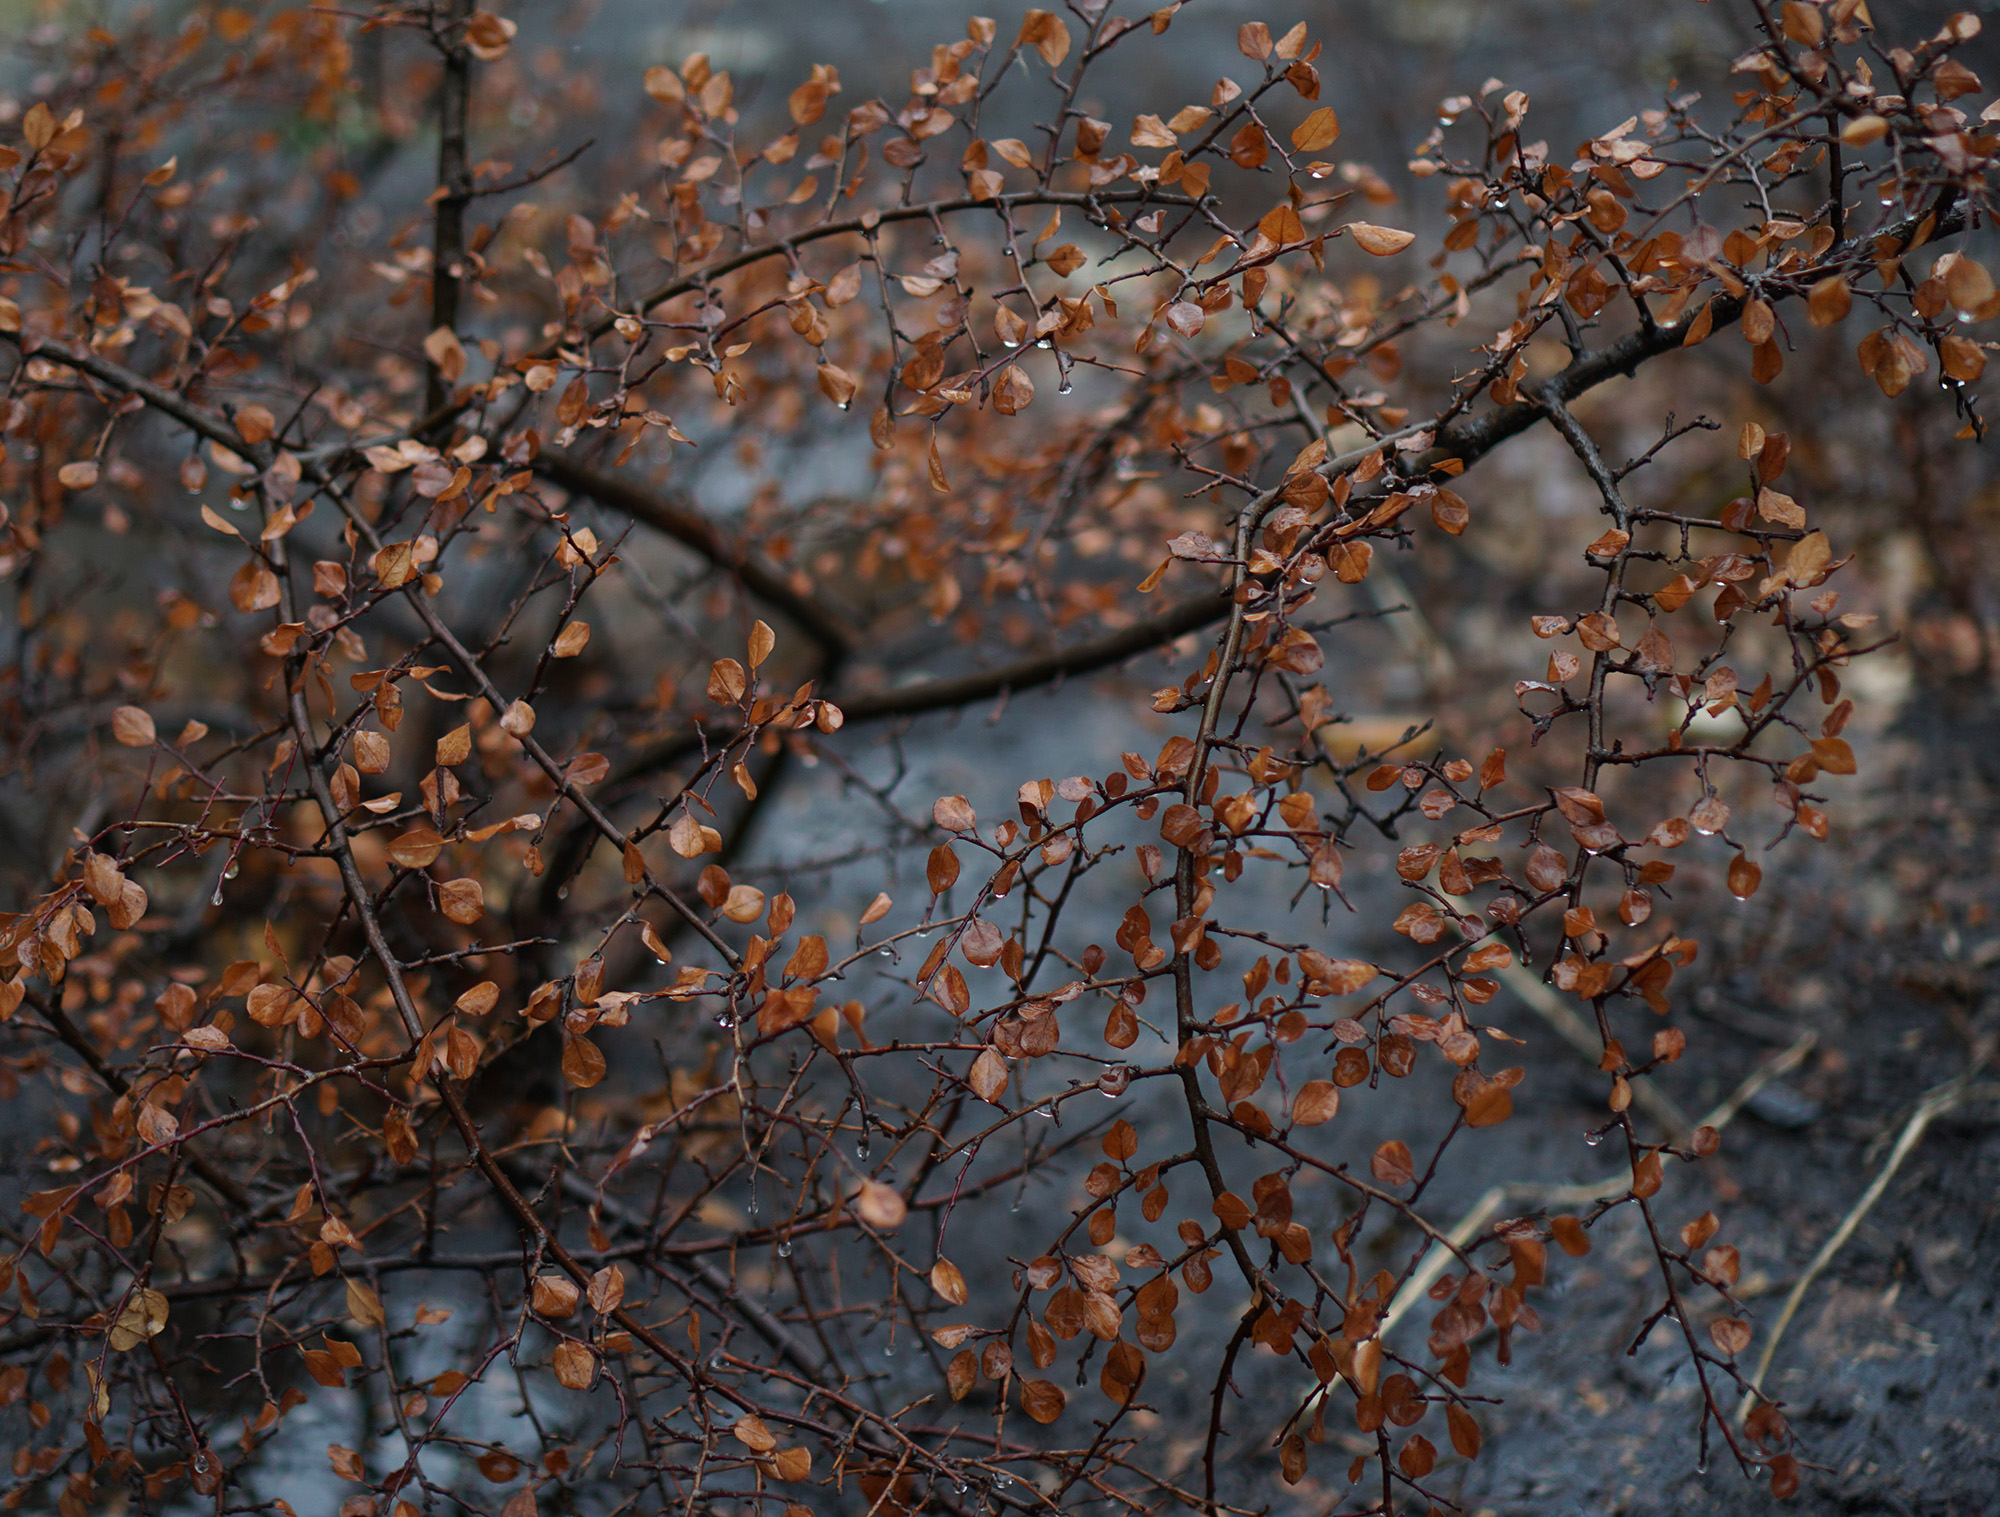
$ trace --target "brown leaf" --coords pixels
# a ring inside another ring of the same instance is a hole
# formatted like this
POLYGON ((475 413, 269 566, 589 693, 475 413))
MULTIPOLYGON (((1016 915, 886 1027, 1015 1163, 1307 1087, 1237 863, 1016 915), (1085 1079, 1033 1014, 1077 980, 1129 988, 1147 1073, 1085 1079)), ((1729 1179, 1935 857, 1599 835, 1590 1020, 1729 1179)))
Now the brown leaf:
POLYGON ((1642 1199, 1648 1198, 1658 1193, 1663 1180, 1663 1170, 1660 1155, 1657 1151, 1650 1150, 1643 1153, 1633 1164, 1632 1193, 1642 1199))
POLYGON ((1035 385, 1018 362, 1005 367, 995 381, 993 395, 995 409, 1002 415, 1012 416, 1027 408, 1035 396, 1035 385))
POLYGON ((260 561, 253 558, 242 566, 230 580, 229 593, 232 604, 241 612, 248 613, 270 609, 278 605, 281 597, 279 584, 275 575, 260 561))
POLYGON ((1086 256, 1078 246, 1072 243, 1065 243, 1048 254, 1045 260, 1052 271, 1061 277, 1067 277, 1086 262, 1086 256))
POLYGON ((1005 936, 998 927, 982 919, 971 923, 967 928, 960 942, 961 951, 968 962, 978 967, 989 967, 999 961, 1005 949, 1005 936))
POLYGON ((957 833, 967 833, 973 831, 976 825, 976 816, 972 807, 963 795, 944 796, 935 802, 932 809, 933 821, 944 830, 957 833))
POLYGON ((1294 1099, 1292 1111, 1293 1124, 1301 1126, 1317 1126, 1332 1120, 1339 1110, 1339 1090, 1328 1080, 1312 1080, 1302 1086, 1294 1099))
POLYGON ((977 1384, 978 1360, 974 1350, 970 1348, 962 1348, 947 1365, 947 1388, 954 1401, 963 1400, 977 1384))
POLYGON ((853 374, 838 365, 829 362, 820 364, 816 371, 816 381, 822 393, 837 406, 844 410, 849 406, 858 390, 858 381, 853 374))
POLYGON ((963 1275, 957 1266, 947 1259, 940 1258, 932 1267, 929 1278, 934 1291, 950 1305, 965 1305, 969 1297, 963 1275))
POLYGON ((600 1314, 608 1314, 617 1310, 623 1301, 626 1289, 626 1280, 622 1270, 616 1264, 603 1266, 593 1274, 589 1282, 587 1296, 592 1309, 600 1314))
POLYGON ((1467 1071, 1478 1081, 1464 1103, 1465 1123, 1469 1128, 1483 1128, 1504 1123, 1513 1113, 1513 1103, 1510 1089, 1500 1083, 1479 1078, 1476 1071, 1467 1071))
POLYGON ((1649 627, 1635 647, 1632 668, 1641 674, 1670 674, 1674 671, 1675 652, 1671 641, 1656 627, 1649 627))
POLYGON ((509 44, 517 29, 516 22, 483 10, 476 10, 468 20, 466 28, 466 39, 469 51, 483 62, 496 62, 504 56, 509 44))
POLYGON ((897 1229, 907 1215, 907 1205, 900 1193, 888 1186, 872 1180, 864 1182, 855 1199, 856 1212, 869 1226, 885 1231, 897 1229))
POLYGON ((1755 894, 1761 882, 1761 867, 1743 854, 1737 854, 1728 867, 1727 882, 1730 892, 1740 899, 1746 899, 1755 894))
POLYGON ((976 1058, 967 1075, 967 1084, 982 1100, 996 1104, 1008 1085, 1009 1073, 1005 1059, 993 1048, 988 1047, 976 1058))
POLYGON ((597 1367, 596 1355, 584 1344, 571 1340, 566 1340, 556 1346, 552 1356, 553 1367, 560 1385, 573 1390, 588 1390, 594 1381, 597 1367))
POLYGON ((1720 1318, 1710 1324, 1709 1332, 1712 1340, 1717 1348, 1725 1357, 1733 1359, 1748 1347, 1752 1339, 1752 1330, 1749 1323, 1740 1319, 1720 1318))
POLYGON ((1337 116, 1331 108, 1323 107, 1313 110, 1291 134, 1292 147, 1302 152, 1318 152, 1330 146, 1338 139, 1340 130, 1337 116))
POLYGON ((1469 1411, 1454 1403, 1447 1406, 1447 1419, 1450 1438, 1454 1450, 1466 1459, 1474 1459, 1479 1454, 1482 1442, 1481 1430, 1469 1411))
POLYGON ((482 919, 485 910, 483 888, 479 880, 466 877, 447 881, 437 887, 440 912, 450 920, 461 925, 470 925, 482 919))
POLYGON ((372 555, 371 565, 378 580, 384 588, 395 589, 409 583, 418 573, 414 558, 413 544, 406 541, 389 544, 372 555))
POLYGON ((532 1283, 531 1298, 532 1309, 539 1315, 558 1320, 568 1317, 574 1312, 580 1298, 580 1293, 575 1283, 566 1276, 554 1274, 536 1275, 532 1283))
POLYGON ((1565 1253, 1573 1257, 1581 1257, 1589 1253, 1591 1248, 1589 1237, 1578 1218, 1566 1214, 1553 1217, 1550 1224, 1552 1236, 1565 1253))
POLYGON ((1052 68, 1061 63, 1068 53, 1071 39, 1067 26, 1060 17, 1039 8, 1027 11, 1016 43, 1016 47, 1033 46, 1046 64, 1052 68))
POLYGON ((1364 222, 1349 223, 1347 229, 1358 246, 1371 255, 1382 257, 1391 256, 1408 247, 1415 239, 1415 233, 1364 222))
POLYGON ((1814 283, 1808 298, 1808 317, 1810 324, 1816 328, 1823 328, 1837 324, 1847 316, 1852 304, 1851 291, 1845 280, 1839 275, 1833 275, 1814 283))
MULTIPOLYGON (((794 1446, 777 1451, 772 1462, 777 1478, 782 1481, 793 1482, 805 1480, 811 1472, 811 1452, 804 1447, 794 1446)), ((791 1514, 806 1509, 795 1507, 787 1507, 787 1517, 791 1514)))
POLYGON ((933 895, 938 895, 949 889, 958 879, 960 872, 960 863, 951 845, 940 843, 932 849, 927 862, 927 881, 933 895))
POLYGON ((157 740, 155 725, 150 715, 141 708, 127 705, 118 707, 113 713, 112 730, 117 743, 130 747, 148 747, 157 740))
POLYGON ((109 1333, 110 1346, 116 1351, 125 1352, 154 1337, 163 1331, 169 1315, 169 1304, 165 1294, 149 1288, 140 1288, 132 1292, 123 1303, 109 1333))
POLYGON ((607 1067, 604 1055, 587 1037, 577 1036, 569 1039, 562 1054, 562 1070, 569 1083, 579 1088, 590 1088, 601 1082, 605 1075, 607 1067))
POLYGON ((753 1414, 742 1416, 733 1426, 732 1433, 736 1440, 754 1453, 767 1453, 775 1449, 777 1441, 764 1422, 753 1414))
POLYGON ((712 664, 706 692, 710 700, 720 704, 734 705, 740 703, 747 689, 747 678, 743 665, 733 658, 723 658, 712 664))
POLYGON ((385 1325, 386 1319, 381 1302, 374 1288, 363 1280, 349 1277, 346 1282, 346 1301, 348 1317, 363 1328, 378 1328, 385 1325))
POLYGON ((1371 1159, 1371 1171, 1377 1180, 1386 1185, 1399 1186, 1410 1184, 1414 1179, 1413 1161, 1409 1148, 1400 1140, 1389 1140, 1378 1147, 1371 1159))
POLYGON ((1032 1419, 1041 1424, 1053 1423, 1062 1413, 1066 1404, 1066 1394, 1049 1380, 1029 1380, 1022 1386, 1023 1408, 1032 1419))
POLYGON ((432 828, 420 824, 392 840, 388 849, 390 858, 401 867, 414 870, 426 868, 437 859, 443 849, 444 839, 432 828))

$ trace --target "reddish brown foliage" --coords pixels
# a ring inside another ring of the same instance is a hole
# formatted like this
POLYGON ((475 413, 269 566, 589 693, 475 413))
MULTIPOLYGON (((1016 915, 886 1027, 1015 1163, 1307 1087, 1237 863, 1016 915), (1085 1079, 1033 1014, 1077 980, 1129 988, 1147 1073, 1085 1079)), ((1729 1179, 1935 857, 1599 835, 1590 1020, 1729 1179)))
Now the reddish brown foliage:
POLYGON ((1885 396, 1938 366, 1968 417, 1999 292, 1949 241, 1982 209, 1995 146, 1954 50, 1976 23, 1906 43, 1883 80, 1860 0, 1744 5, 1761 32, 1724 111, 1676 98, 1567 154, 1533 138, 1527 97, 1498 84, 1448 102, 1412 167, 1436 201, 1406 209, 1334 160, 1342 101, 1320 101, 1319 36, 1249 24, 1211 97, 1108 124, 1076 108, 1086 71, 1144 49, 1176 16, 1034 11, 935 48, 906 101, 855 100, 821 67, 771 117, 700 56, 604 82, 638 132, 574 170, 575 142, 511 140, 512 22, 443 0, 379 12, 234 12, 88 38, 4 147, 5 562, 20 629, 5 691, 16 774, 86 765, 99 797, 0 933, 9 1084, 46 1130, 6 1231, 3 1400, 33 1403, 10 1501, 73 1500, 134 1480, 145 1501, 268 1502, 302 1405, 358 1405, 380 1438, 328 1454, 356 1510, 425 1511, 436 1494, 520 1517, 565 1486, 589 1509, 736 1499, 885 1511, 1034 1505, 1216 1506, 1218 1429, 1242 1357, 1275 1355, 1297 1371, 1267 1430, 1285 1481, 1364 1482, 1356 1510, 1437 1503, 1439 1461, 1482 1457, 1480 1362, 1538 1324, 1533 1295, 1612 1209, 1636 1211, 1701 1391, 1701 1434, 1785 1493, 1799 1467, 1773 1403, 1737 1420, 1753 1333, 1715 1217, 1670 1222, 1668 1177, 1716 1143, 1650 1120, 1648 1075, 1683 1055, 1672 982, 1698 951, 1664 907, 1680 854, 1748 898, 1772 833, 1723 797, 1775 790, 1779 836, 1827 833, 1823 778, 1855 772, 1840 675, 1872 636, 1829 585, 1846 560, 1785 485, 1786 438, 1741 425, 1734 500, 1643 504, 1625 481, 1703 420, 1614 465, 1575 407, 1598 384, 1738 330, 1757 382, 1781 373, 1791 331, 1848 322, 1885 396), (1588 599, 1532 609, 1547 665, 1521 669, 1506 727, 1347 732, 1332 632, 1417 535, 1481 532, 1480 459, 1547 426, 1600 497, 1603 521, 1540 552, 1598 575, 1588 599), (1470 1131, 1505 1124, 1534 1068, 1488 1003, 1525 964, 1574 1007, 1601 1068, 1616 1181, 1458 1236, 1432 1190, 1470 1131), (1060 685, 1060 703, 1093 703, 1088 675, 1167 646, 1177 670, 1149 700, 1164 743, 967 796, 914 796, 863 753, 885 725, 1060 685), (435 193, 407 196, 327 153, 258 181, 235 130, 189 102, 335 120, 364 46, 436 113, 435 193), (781 880, 741 851, 752 824, 805 763, 848 777, 845 854, 781 880), (1184 1359, 1205 1400, 1188 1469, 1143 1451, 1149 1382, 1184 1359), (1392 939, 1344 919, 1353 858, 1396 849, 1392 939), (991 1216, 1054 1176, 1035 1256, 994 1260, 991 1216), (733 516, 679 484, 730 449, 753 485, 733 516), (1210 1290, 1234 1327, 1216 1353, 1182 1343, 1176 1316, 1210 1290), (936 628, 972 649, 963 673, 898 680, 936 628), (345 231, 357 206, 399 230, 370 246, 345 231), (1388 1341, 1427 1290, 1428 1343, 1388 1341), (1440 247, 1390 223, 1444 212, 1440 247), (1398 1136, 1357 1143, 1366 1102, 1398 1136))

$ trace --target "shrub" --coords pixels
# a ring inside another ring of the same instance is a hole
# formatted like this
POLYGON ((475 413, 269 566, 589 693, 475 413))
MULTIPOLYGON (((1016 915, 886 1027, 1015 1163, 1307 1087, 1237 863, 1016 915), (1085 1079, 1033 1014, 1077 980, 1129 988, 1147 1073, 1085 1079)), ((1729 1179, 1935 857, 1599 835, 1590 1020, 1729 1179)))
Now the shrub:
POLYGON ((1605 383, 1739 332, 1754 381, 1774 381, 1806 328, 1846 329, 1885 397, 1938 369, 1967 422, 2000 294, 1953 240, 1990 207, 1968 17, 1886 52, 1860 0, 1741 6, 1759 36, 1711 103, 1682 94, 1565 154, 1503 82, 1446 101, 1411 163, 1419 204, 1339 156, 1317 33, 1245 24, 1213 94, 1112 124, 1087 114, 1085 77, 1143 53, 1180 7, 1125 21, 1086 4, 971 25, 917 68, 908 101, 853 100, 824 65, 768 110, 700 56, 596 81, 631 133, 598 146, 512 124, 535 87, 511 20, 444 0, 380 12, 199 10, 76 33, 2 148, 10 756, 52 829, 0 937, 7 1082, 19 1126, 0 1397, 19 1419, 11 1503, 265 1510, 314 1488, 361 1512, 661 1506, 865 1510, 1262 1505, 1272 1493, 1219 1457, 1225 1416, 1354 1511, 1443 1508, 1438 1461, 1480 1456, 1486 1389, 1549 1279, 1610 1214, 1637 1214, 1656 1260, 1649 1323, 1675 1323, 1700 1388, 1700 1437, 1786 1495, 1800 1468, 1782 1409, 1756 1392, 1734 1249, 1662 1188, 1720 1141, 1650 1092, 1685 1049, 1673 984, 1698 947, 1668 882, 1752 896, 1769 842, 1828 834, 1826 778, 1854 772, 1842 672, 1878 638, 1832 587, 1842 552, 1786 488, 1787 438, 1741 419, 1714 499, 1641 494, 1648 464, 1722 426, 1668 418, 1652 448, 1621 460, 1584 402, 1605 383), (1410 724, 1354 721, 1399 552, 1485 526, 1474 467, 1511 438, 1549 428, 1602 503, 1588 538, 1532 545, 1553 578, 1485 586, 1545 646, 1499 705, 1475 691, 1410 724), (1450 1176, 1535 1074, 1495 999, 1509 977, 1598 1062, 1614 1178, 1455 1221, 1450 1176), (917 794, 895 744, 943 712, 981 794, 917 794), (1000 772, 978 722, 994 709, 1079 772, 1000 772), (1166 650, 1172 676, 1134 711, 1099 673, 1166 650), (430 132, 437 175, 417 188, 393 171, 430 132))

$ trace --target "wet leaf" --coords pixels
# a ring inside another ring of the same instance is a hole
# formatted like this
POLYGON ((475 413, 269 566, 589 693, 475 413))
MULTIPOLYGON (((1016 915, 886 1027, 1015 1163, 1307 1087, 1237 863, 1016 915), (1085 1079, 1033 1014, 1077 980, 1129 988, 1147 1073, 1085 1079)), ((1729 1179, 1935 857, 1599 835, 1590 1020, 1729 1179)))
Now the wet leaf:
POLYGON ((588 1038, 577 1036, 569 1039, 564 1046, 561 1063, 564 1076, 570 1084, 579 1088, 592 1088, 603 1080, 607 1067, 604 1055, 588 1038))
POLYGON ((1731 860, 1727 874, 1727 881, 1730 892, 1740 899, 1746 899, 1755 894, 1761 882, 1762 872, 1760 866, 1741 853, 1731 860))

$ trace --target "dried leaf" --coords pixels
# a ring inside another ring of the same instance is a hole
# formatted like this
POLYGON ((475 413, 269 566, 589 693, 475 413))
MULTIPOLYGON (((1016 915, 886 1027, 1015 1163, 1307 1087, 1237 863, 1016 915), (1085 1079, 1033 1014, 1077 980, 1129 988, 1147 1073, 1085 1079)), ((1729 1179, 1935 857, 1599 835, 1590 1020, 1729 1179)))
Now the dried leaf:
POLYGON ((1378 1147, 1371 1159, 1371 1171, 1376 1179, 1385 1185, 1400 1186, 1412 1183, 1415 1178, 1411 1153, 1407 1145, 1400 1140, 1389 1140, 1378 1147))
POLYGON ((558 1382, 566 1388, 574 1390, 588 1390, 594 1382, 597 1368, 597 1358, 587 1346, 573 1340, 565 1340, 557 1345, 553 1352, 552 1363, 558 1382))
POLYGON ((933 1289, 941 1299, 952 1305, 965 1305, 969 1297, 964 1276, 957 1266, 947 1259, 941 1258, 932 1267, 929 1278, 933 1289))
POLYGON ((130 747, 144 747, 152 745, 156 740, 156 730, 152 717, 140 707, 119 706, 113 713, 112 730, 117 743, 130 747))
MULTIPOLYGON (((1340 130, 1338 119, 1334 111, 1327 106, 1313 110, 1291 134, 1291 141, 1294 148, 1302 152, 1319 152, 1332 145, 1338 138, 1340 130)), ((1404 245, 1414 238, 1408 234, 1396 234, 1404 237, 1404 245)), ((1356 239, 1360 241, 1360 232, 1356 230, 1356 239)), ((1375 251, 1364 243, 1365 250, 1375 251)))
POLYGON ((870 1226, 885 1231, 892 1231, 900 1226, 907 1214, 907 1206, 902 1196, 889 1186, 871 1180, 864 1182, 855 1199, 855 1209, 862 1220, 870 1226))
POLYGON ((1356 244, 1369 254, 1380 257, 1391 256, 1407 248, 1415 239, 1415 233, 1364 222, 1353 222, 1346 227, 1356 244))

